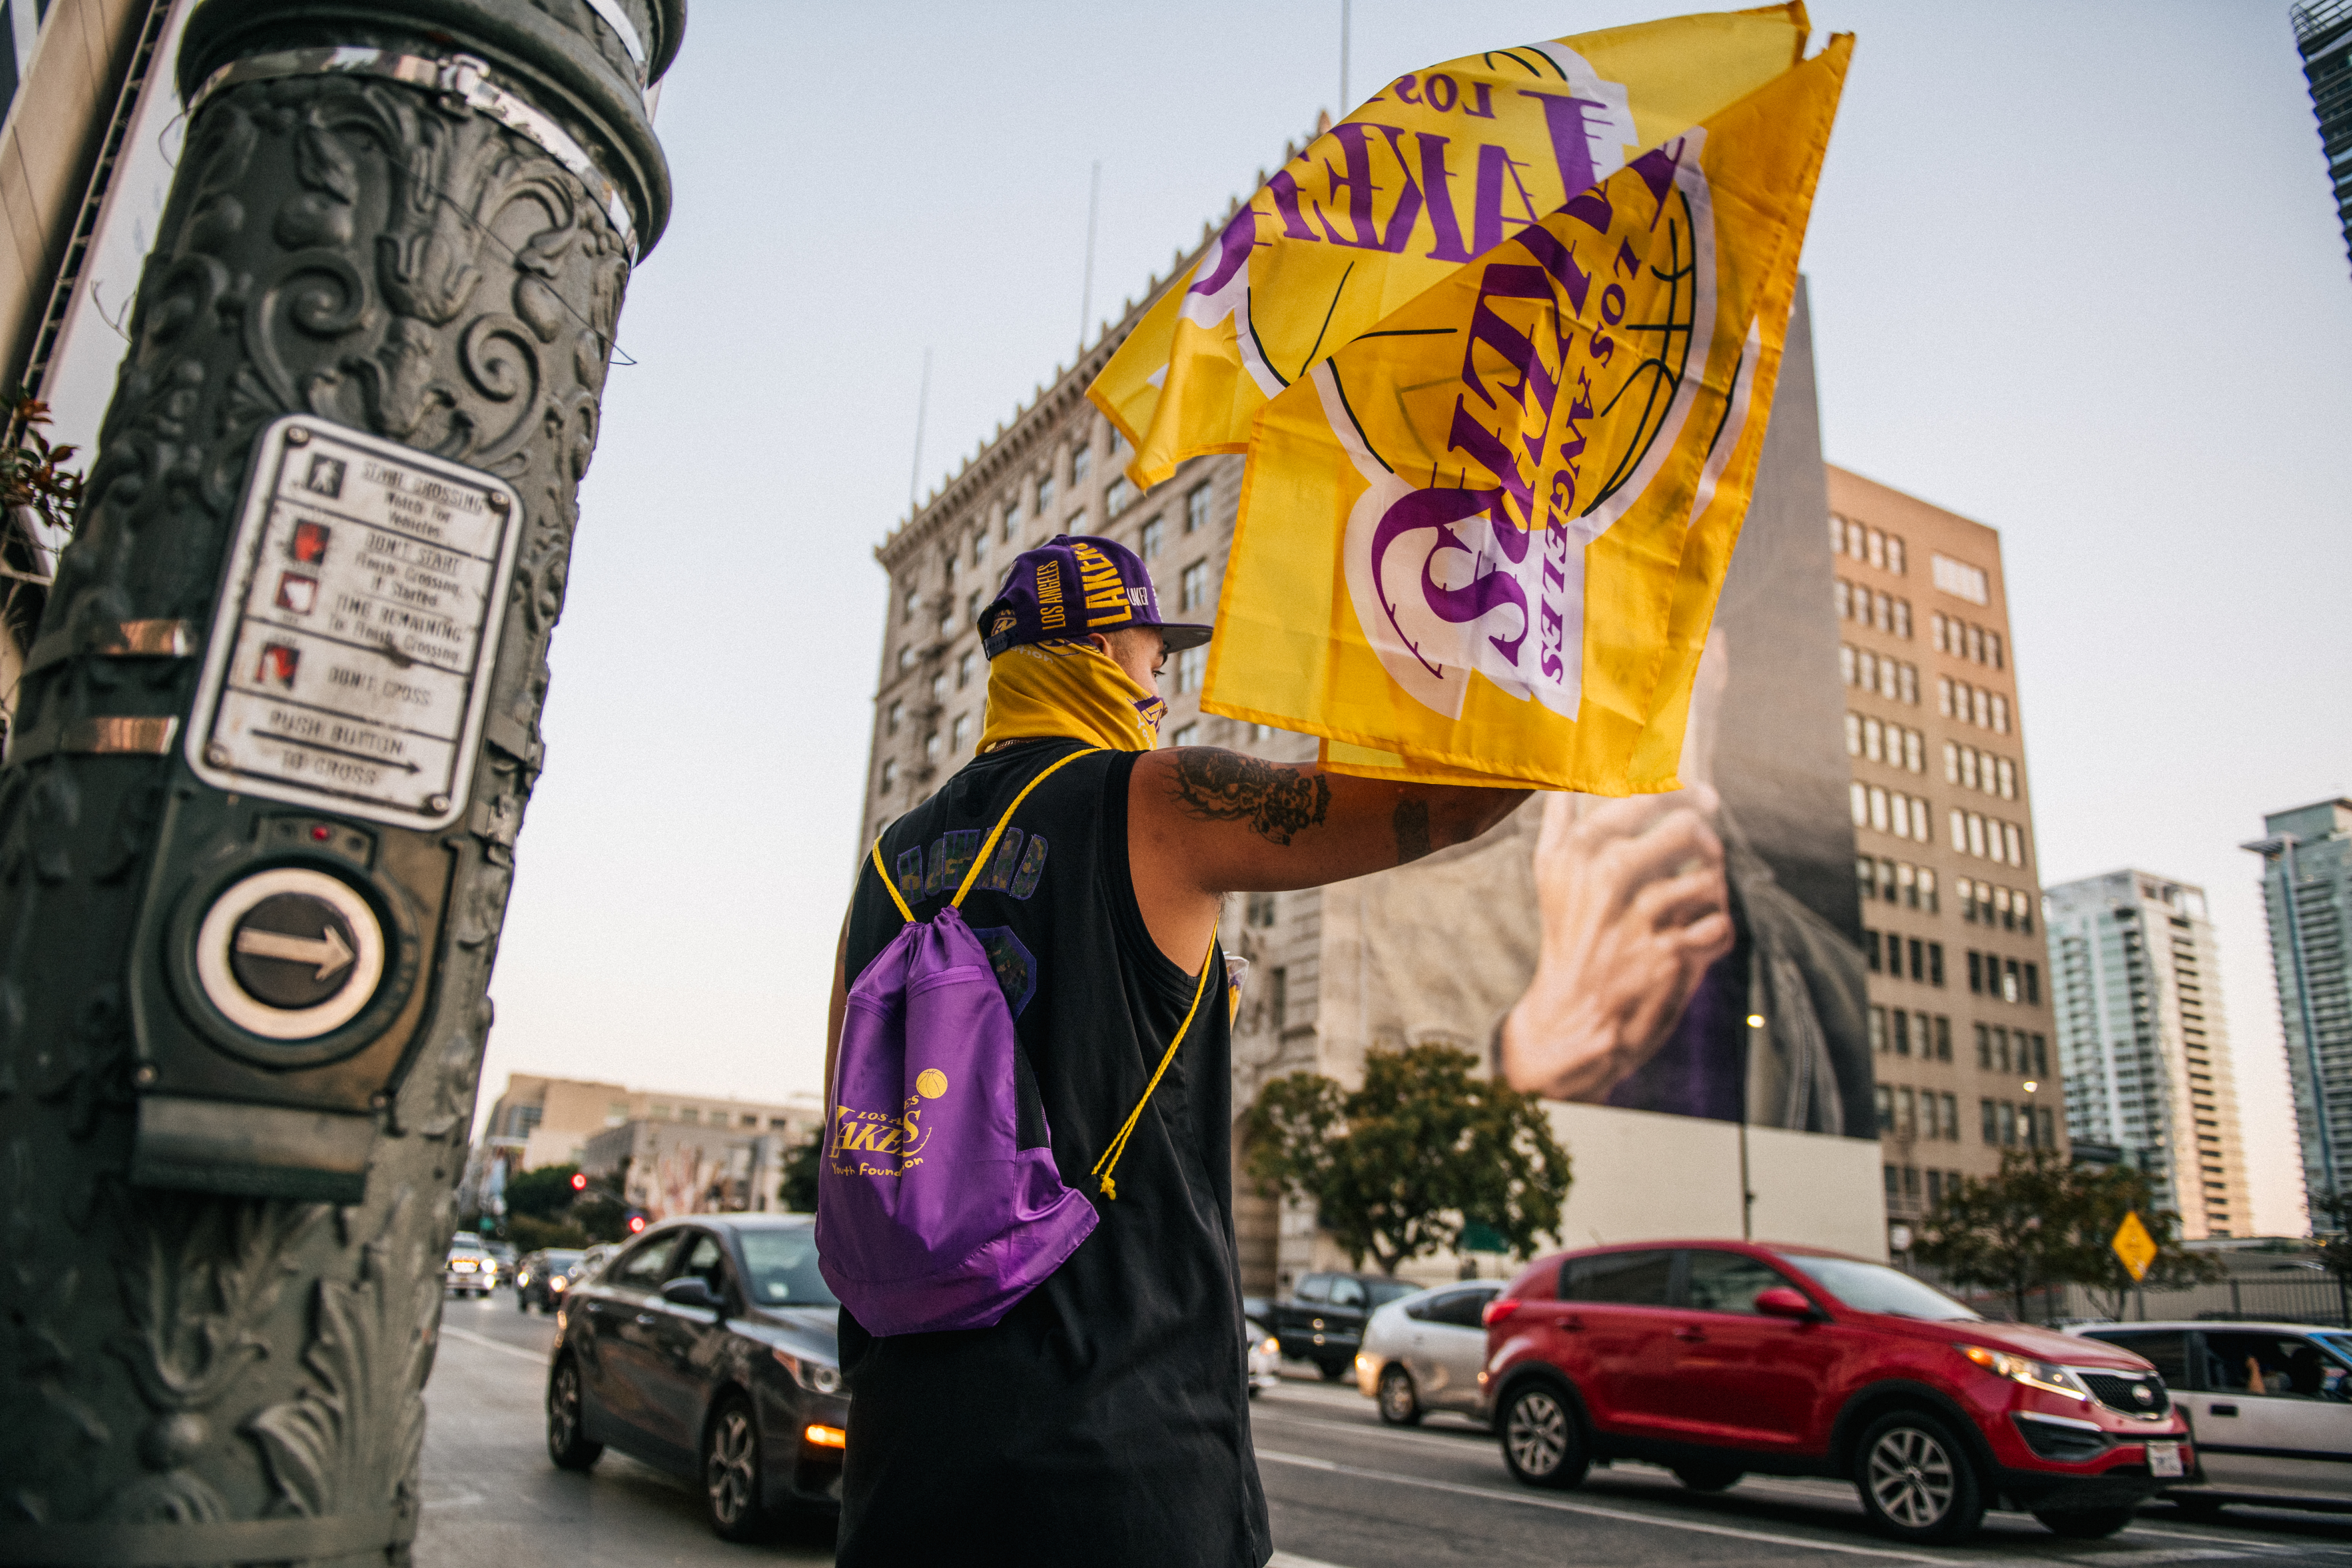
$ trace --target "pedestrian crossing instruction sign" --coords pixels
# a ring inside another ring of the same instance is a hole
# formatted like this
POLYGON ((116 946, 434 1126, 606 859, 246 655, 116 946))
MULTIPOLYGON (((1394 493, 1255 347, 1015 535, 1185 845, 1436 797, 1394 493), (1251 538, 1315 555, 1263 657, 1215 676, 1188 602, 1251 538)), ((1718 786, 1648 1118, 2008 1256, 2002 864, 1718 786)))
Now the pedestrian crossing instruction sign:
POLYGON ((2134 1211, 2126 1214, 2111 1241, 2111 1248, 2136 1282, 2143 1279, 2158 1253, 2158 1247, 2139 1215, 2134 1211))

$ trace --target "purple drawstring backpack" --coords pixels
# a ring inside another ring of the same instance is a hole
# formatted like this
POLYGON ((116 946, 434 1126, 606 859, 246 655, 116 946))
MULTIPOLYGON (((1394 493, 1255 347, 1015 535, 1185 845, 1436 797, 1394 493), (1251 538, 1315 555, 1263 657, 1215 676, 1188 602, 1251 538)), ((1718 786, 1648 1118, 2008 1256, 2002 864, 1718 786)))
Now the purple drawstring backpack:
MULTIPOLYGON (((1062 1181, 1051 1147, 1017 1148, 1016 1039, 1013 1016, 986 952, 959 911, 1024 797, 1060 767, 1101 749, 1089 747, 1057 759, 1024 787, 990 833, 950 903, 929 921, 917 921, 883 866, 877 837, 871 861, 907 924, 848 989, 828 1109, 830 1120, 819 1172, 816 1236, 822 1275, 861 1325, 876 1336, 990 1327, 1062 1265, 1099 1223, 1093 1203, 1062 1181)), ((1107 1196, 1117 1196, 1109 1173, 1199 1008, 1208 975, 1206 961, 1192 1007, 1137 1106, 1094 1171, 1107 1196)))

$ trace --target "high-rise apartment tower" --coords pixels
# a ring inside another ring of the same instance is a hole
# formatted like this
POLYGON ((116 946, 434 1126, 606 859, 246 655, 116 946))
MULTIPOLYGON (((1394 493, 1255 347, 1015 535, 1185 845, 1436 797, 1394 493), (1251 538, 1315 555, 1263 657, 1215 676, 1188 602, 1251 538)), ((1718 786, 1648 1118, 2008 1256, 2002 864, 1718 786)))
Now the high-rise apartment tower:
POLYGON ((1895 1220, 1923 1215, 1959 1177, 1992 1174, 2007 1148, 2063 1147, 2066 1126, 2053 1064, 2032 816, 1999 535, 1995 530, 1832 465, 1827 470, 1841 677, 1847 689, 1846 745, 1853 763, 1851 787, 1888 1215, 1895 1220))
POLYGON ((2250 1235, 2252 1228, 2232 1057, 2220 987, 2219 957, 2203 889, 2141 871, 2127 869, 2052 887, 2045 899, 2069 1134, 2077 1142, 2115 1146, 2155 1180, 2159 1204, 2179 1213, 2186 1239, 2250 1235))
POLYGON ((2352 0, 2308 0, 2291 7, 2291 17, 2347 250, 2352 255, 2352 0))
POLYGON ((2242 846, 2264 857, 2263 896, 2293 1095, 2300 1136, 2306 1193, 2313 1202, 2315 1224, 2330 1226, 2316 1206, 2326 1194, 2344 1193, 2352 1175, 2352 799, 2339 798, 2264 816, 2265 837, 2242 846))

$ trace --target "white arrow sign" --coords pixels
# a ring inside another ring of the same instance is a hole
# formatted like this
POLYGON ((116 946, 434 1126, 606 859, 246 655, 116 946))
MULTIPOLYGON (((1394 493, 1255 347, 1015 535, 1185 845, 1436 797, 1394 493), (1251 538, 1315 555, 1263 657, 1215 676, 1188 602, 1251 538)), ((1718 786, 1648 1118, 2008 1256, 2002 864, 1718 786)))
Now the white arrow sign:
POLYGON ((351 964, 355 953, 331 925, 321 938, 310 939, 247 928, 237 932, 235 942, 236 952, 254 956, 317 964, 315 978, 324 982, 351 964))

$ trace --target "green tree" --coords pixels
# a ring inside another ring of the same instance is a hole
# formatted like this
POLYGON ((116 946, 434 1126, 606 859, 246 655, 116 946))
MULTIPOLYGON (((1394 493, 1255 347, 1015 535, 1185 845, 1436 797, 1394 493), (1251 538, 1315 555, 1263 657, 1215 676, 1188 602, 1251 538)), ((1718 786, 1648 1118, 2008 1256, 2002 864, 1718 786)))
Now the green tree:
POLYGON ((541 1220, 554 1220, 572 1205, 578 1193, 572 1184, 579 1166, 569 1163, 533 1168, 515 1175, 509 1183, 505 1194, 509 1215, 525 1215, 541 1220))
POLYGON ((2145 1282, 2171 1289, 2220 1275, 2218 1263, 2181 1248, 2177 1214, 2158 1208, 2151 1180, 2136 1167, 2073 1165, 2055 1150, 2007 1150, 1995 1177, 1961 1180, 1925 1219, 1914 1255, 1940 1269, 1956 1287, 1999 1290, 2010 1296, 2016 1320, 2027 1321, 2026 1297, 2038 1290, 2071 1283, 2116 1292, 2116 1312, 2133 1282, 2112 1250, 2113 1237, 2127 1214, 2137 1213, 2158 1248, 2145 1282))
POLYGON ((2026 1295, 2063 1279, 2068 1265, 2062 1256, 2071 1240, 2063 1216, 2068 1191, 2068 1168, 2064 1160, 2051 1150, 2005 1151, 1999 1175, 1966 1180, 1950 1189, 1924 1220, 1913 1255, 1941 1270, 1950 1283, 1963 1289, 1998 1289, 2010 1295, 2017 1321, 2026 1321, 2026 1295))
POLYGON ((811 1134, 807 1141, 787 1152, 782 1173, 781 1194, 786 1208, 793 1213, 814 1213, 817 1202, 818 1176, 824 1135, 821 1130, 811 1134))
POLYGON ((1285 1194, 1314 1205, 1319 1222, 1360 1268, 1367 1255, 1388 1275, 1412 1258, 1454 1247, 1465 1224, 1480 1222, 1501 1236, 1513 1254, 1523 1257, 1556 1230, 1571 1179, 1570 1157, 1554 1138, 1540 1099, 1476 1075, 1477 1058, 1453 1047, 1425 1046, 1368 1055, 1363 1087, 1350 1093, 1322 1074, 1297 1072, 1266 1084, 1244 1119, 1248 1172, 1267 1194, 1285 1194))

